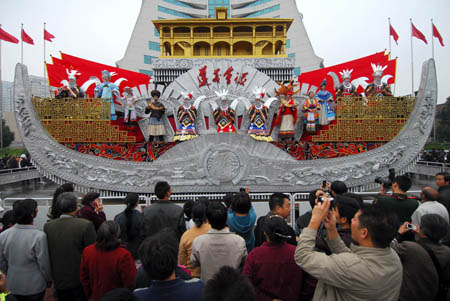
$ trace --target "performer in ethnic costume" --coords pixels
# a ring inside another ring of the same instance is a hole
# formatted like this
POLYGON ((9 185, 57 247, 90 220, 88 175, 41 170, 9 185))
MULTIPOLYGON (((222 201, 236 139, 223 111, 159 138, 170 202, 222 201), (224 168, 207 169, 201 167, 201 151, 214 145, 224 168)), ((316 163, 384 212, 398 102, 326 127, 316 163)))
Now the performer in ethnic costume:
POLYGON ((227 98, 228 90, 223 90, 219 92, 215 91, 216 95, 219 97, 221 102, 218 108, 214 110, 213 114, 217 128, 217 133, 236 133, 236 130, 233 124, 235 120, 235 111, 228 106, 227 102, 227 98))
POLYGON ((56 98, 84 98, 84 92, 77 84, 76 77, 73 75, 69 75, 68 80, 68 86, 65 85, 59 88, 57 92, 56 98))
POLYGON ((103 71, 102 72, 102 76, 103 82, 94 89, 94 97, 97 98, 101 98, 106 100, 106 101, 111 103, 111 120, 116 120, 117 118, 115 108, 114 100, 114 96, 118 99, 120 99, 120 96, 119 87, 110 81, 111 77, 110 73, 106 70, 105 70, 103 71))
POLYGON ((136 115, 135 102, 136 104, 137 100, 134 96, 131 88, 127 86, 127 87, 124 88, 124 96, 122 100, 122 105, 124 108, 125 113, 124 118, 124 123, 128 125, 132 125, 137 120, 136 115))
POLYGON ((374 81, 367 86, 365 90, 365 95, 368 97, 375 97, 377 98, 385 96, 393 96, 390 87, 387 83, 383 83, 382 81, 382 77, 383 71, 388 67, 386 66, 382 67, 379 65, 371 64, 374 74, 373 72, 374 81))
POLYGON ((164 141, 165 129, 163 117, 164 117, 165 109, 164 105, 158 101, 160 96, 160 91, 154 90, 150 93, 153 98, 153 102, 149 101, 146 109, 144 114, 148 114, 150 113, 148 129, 149 139, 150 142, 153 142, 156 136, 162 142, 164 141))
POLYGON ((267 107, 262 102, 263 97, 264 99, 265 94, 265 90, 261 88, 256 88, 253 92, 255 95, 255 103, 250 107, 249 112, 250 124, 248 128, 247 134, 256 140, 265 141, 269 142, 273 140, 268 134, 266 126, 266 122, 268 115, 269 111, 267 107))
POLYGON ((308 95, 309 97, 310 98, 306 99, 303 105, 304 119, 304 121, 306 125, 306 132, 309 133, 316 133, 317 129, 317 125, 319 124, 319 112, 321 109, 321 107, 318 101, 314 96, 314 92, 310 91, 308 95))
POLYGON ((353 71, 353 69, 349 70, 345 70, 341 71, 343 72, 338 72, 340 73, 343 80, 343 83, 338 87, 336 91, 335 97, 336 101, 338 97, 349 96, 357 96, 357 92, 356 87, 352 84, 350 82, 351 74, 353 71))
POLYGON ((333 120, 335 120, 336 115, 334 111, 335 106, 332 95, 329 91, 326 90, 326 87, 327 83, 325 79, 321 84, 321 88, 315 97, 318 101, 320 105, 319 120, 319 124, 322 125, 326 125, 333 120))
POLYGON ((198 136, 198 134, 195 122, 197 117, 197 111, 191 103, 193 96, 192 92, 190 93, 182 93, 184 96, 184 103, 179 108, 177 113, 177 117, 179 124, 179 126, 173 138, 173 141, 186 141, 194 138, 198 136))
POLYGON ((301 90, 297 90, 295 93, 293 90, 296 85, 292 85, 292 79, 287 86, 281 84, 280 88, 276 92, 277 96, 281 96, 281 105, 277 113, 277 117, 274 123, 274 125, 280 124, 279 137, 282 141, 285 140, 294 140, 295 136, 294 128, 298 117, 297 106, 295 102, 292 97, 301 90))

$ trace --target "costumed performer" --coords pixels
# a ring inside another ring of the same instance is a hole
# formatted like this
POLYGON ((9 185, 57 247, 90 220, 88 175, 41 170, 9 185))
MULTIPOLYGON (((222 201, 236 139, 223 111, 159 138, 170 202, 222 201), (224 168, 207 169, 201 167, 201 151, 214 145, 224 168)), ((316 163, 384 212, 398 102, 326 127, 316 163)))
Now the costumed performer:
POLYGON ((352 84, 350 82, 351 74, 353 71, 353 69, 349 70, 348 69, 341 71, 343 72, 339 72, 343 80, 342 84, 338 87, 336 91, 335 97, 336 101, 339 97, 350 96, 357 96, 357 91, 356 87, 352 84))
POLYGON ((336 113, 335 115, 334 109, 335 105, 333 101, 333 97, 331 93, 325 89, 327 84, 326 80, 322 80, 321 87, 319 91, 315 96, 315 97, 318 101, 320 105, 319 118, 319 124, 323 126, 324 125, 326 125, 335 119, 336 113))
POLYGON ((191 102, 193 98, 193 92, 187 93, 181 92, 183 96, 183 104, 179 108, 177 114, 177 119, 179 123, 179 126, 173 138, 173 141, 186 141, 194 138, 198 136, 198 132, 195 124, 197 116, 197 111, 194 106, 191 102))
MULTIPOLYGON (((110 102, 111 121, 112 120, 116 120, 117 118, 115 109, 114 98, 115 95, 116 99, 120 99, 120 94, 119 87, 110 81, 111 77, 111 75, 107 70, 103 70, 102 73, 102 77, 103 83, 97 85, 95 89, 94 90, 94 97, 96 98, 100 98, 104 99, 108 102, 110 102)), ((119 104, 121 104, 120 101, 119 104)))
POLYGON ((231 108, 229 106, 227 102, 227 98, 228 90, 223 90, 219 92, 215 91, 216 95, 220 98, 220 104, 218 108, 214 110, 213 114, 217 128, 217 133, 236 133, 236 130, 234 126, 235 116, 235 111, 231 108))
POLYGON ((383 83, 382 81, 382 77, 383 71, 388 67, 386 66, 382 67, 382 66, 371 63, 372 68, 374 72, 373 74, 374 80, 374 81, 367 86, 365 90, 365 95, 368 97, 375 97, 377 98, 385 96, 393 96, 390 87, 387 83, 383 83))
POLYGON ((124 88, 124 94, 123 92, 124 97, 122 99, 122 105, 124 108, 125 112, 124 119, 124 123, 128 125, 132 125, 137 120, 136 115, 135 102, 136 104, 137 100, 134 96, 131 88, 127 86, 127 87, 124 88))
POLYGON ((164 105, 160 101, 159 103, 159 98, 161 94, 159 90, 154 90, 150 93, 154 101, 148 101, 147 106, 145 110, 145 115, 150 113, 149 120, 148 131, 149 137, 149 141, 152 142, 158 138, 160 142, 164 142, 165 129, 163 117, 164 117, 165 109, 164 105))
POLYGON ((294 93, 293 88, 297 85, 292 85, 292 79, 287 86, 281 84, 280 88, 276 92, 277 96, 280 96, 280 100, 281 104, 278 110, 274 125, 280 124, 279 137, 282 141, 287 140, 293 141, 295 137, 295 131, 294 133, 295 126, 298 116, 297 106, 293 98, 292 99, 293 95, 297 94, 300 90, 295 91, 294 93))
POLYGON ((314 92, 310 91, 308 95, 308 97, 305 101, 303 105, 304 118, 304 122, 306 125, 306 132, 311 134, 317 132, 317 126, 319 123, 319 112, 321 109, 321 107, 318 101, 314 96, 315 96, 314 92))
POLYGON ((266 127, 266 123, 269 111, 266 105, 263 104, 262 100, 265 95, 265 90, 262 88, 257 88, 252 91, 255 96, 255 103, 249 108, 249 112, 250 124, 248 128, 247 134, 251 137, 256 140, 269 142, 273 141, 269 135, 266 127))
POLYGON ((68 85, 65 85, 61 87, 57 90, 57 94, 55 97, 59 99, 62 98, 84 98, 84 92, 77 84, 77 80, 75 76, 76 75, 70 74, 68 77, 68 85))

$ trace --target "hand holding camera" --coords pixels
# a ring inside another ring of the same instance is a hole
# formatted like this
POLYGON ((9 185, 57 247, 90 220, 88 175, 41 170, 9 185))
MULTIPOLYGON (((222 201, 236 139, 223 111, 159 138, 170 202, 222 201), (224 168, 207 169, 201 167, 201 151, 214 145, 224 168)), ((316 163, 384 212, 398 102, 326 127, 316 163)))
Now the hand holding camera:
POLYGON ((408 232, 412 231, 417 233, 419 230, 418 225, 413 224, 409 222, 405 222, 399 227, 398 232, 401 236, 402 235, 408 232))

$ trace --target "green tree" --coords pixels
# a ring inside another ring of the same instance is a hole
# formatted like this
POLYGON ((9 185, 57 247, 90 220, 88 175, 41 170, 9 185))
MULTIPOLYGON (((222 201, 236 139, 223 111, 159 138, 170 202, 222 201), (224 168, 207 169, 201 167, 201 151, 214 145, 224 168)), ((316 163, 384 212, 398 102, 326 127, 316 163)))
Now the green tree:
POLYGON ((437 113, 437 118, 436 137, 437 135, 436 140, 440 141, 441 142, 450 142, 450 97, 447 97, 445 104, 444 104, 442 109, 437 113))
POLYGON ((14 139, 14 133, 10 130, 9 126, 6 125, 5 120, 2 120, 2 137, 3 147, 8 147, 14 139))

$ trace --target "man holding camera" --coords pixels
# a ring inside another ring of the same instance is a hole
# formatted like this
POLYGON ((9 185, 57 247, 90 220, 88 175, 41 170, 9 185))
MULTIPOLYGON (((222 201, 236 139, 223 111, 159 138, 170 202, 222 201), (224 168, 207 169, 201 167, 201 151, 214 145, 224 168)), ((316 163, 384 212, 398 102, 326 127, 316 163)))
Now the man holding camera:
POLYGON ((412 184, 410 179, 405 175, 401 175, 394 178, 392 182, 392 189, 393 195, 386 195, 386 188, 382 183, 380 194, 376 196, 374 203, 379 207, 386 210, 395 212, 399 219, 402 224, 406 221, 411 221, 411 217, 413 213, 417 208, 419 204, 416 198, 412 197, 408 197, 406 193, 410 188, 412 184))

